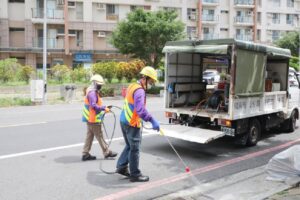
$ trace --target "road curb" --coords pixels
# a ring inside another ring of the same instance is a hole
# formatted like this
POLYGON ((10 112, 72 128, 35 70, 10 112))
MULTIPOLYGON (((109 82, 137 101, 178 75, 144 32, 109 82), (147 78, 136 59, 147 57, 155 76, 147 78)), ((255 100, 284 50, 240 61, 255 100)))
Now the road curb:
POLYGON ((261 166, 256 168, 247 170, 219 179, 215 180, 211 182, 201 184, 188 189, 179 191, 175 193, 169 194, 156 199, 157 200, 180 199, 190 200, 191 199, 207 199, 230 200, 256 200, 265 199, 273 195, 293 187, 300 182, 290 183, 291 185, 282 182, 278 182, 270 181, 266 180, 267 174, 265 170, 265 166, 261 166))

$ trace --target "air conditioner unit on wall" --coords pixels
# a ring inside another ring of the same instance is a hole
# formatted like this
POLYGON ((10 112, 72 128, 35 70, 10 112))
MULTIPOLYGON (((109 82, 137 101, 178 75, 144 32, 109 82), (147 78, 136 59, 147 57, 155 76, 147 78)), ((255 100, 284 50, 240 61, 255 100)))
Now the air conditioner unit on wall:
POLYGON ((105 4, 101 3, 97 3, 96 6, 97 10, 105 10, 106 8, 105 4))
POLYGON ((191 14, 188 16, 189 20, 194 21, 196 20, 196 15, 195 14, 191 14))
POLYGON ((102 31, 99 31, 97 37, 101 37, 102 38, 106 37, 106 32, 102 31))

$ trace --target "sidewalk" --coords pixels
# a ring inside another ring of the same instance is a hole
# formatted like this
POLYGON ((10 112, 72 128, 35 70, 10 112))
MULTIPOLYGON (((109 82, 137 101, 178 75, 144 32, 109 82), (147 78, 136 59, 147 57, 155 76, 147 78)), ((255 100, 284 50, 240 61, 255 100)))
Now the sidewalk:
POLYGON ((265 171, 265 165, 260 167, 248 170, 207 183, 202 184, 191 188, 167 195, 156 199, 157 200, 168 200, 172 199, 181 200, 203 200, 207 199, 222 200, 258 200, 262 199, 273 200, 278 200, 282 199, 289 200, 300 200, 300 188, 295 186, 299 183, 300 179, 291 183, 291 185, 286 184, 286 183, 270 181, 266 180, 267 175, 265 171))

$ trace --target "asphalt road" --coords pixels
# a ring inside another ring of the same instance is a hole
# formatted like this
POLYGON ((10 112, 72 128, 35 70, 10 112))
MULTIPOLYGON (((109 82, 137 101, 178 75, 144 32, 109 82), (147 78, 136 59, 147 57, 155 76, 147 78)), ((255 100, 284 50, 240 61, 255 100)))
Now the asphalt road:
MULTIPOLYGON (((235 146, 230 138, 222 138, 206 145, 197 144, 174 139, 170 139, 178 152, 191 169, 193 173, 185 173, 184 166, 180 163, 178 158, 164 138, 152 131, 144 130, 140 163, 140 167, 143 173, 150 176, 150 183, 130 183, 128 179, 115 174, 108 175, 100 171, 100 162, 103 169, 109 171, 115 171, 116 160, 103 160, 99 145, 94 141, 91 153, 97 156, 97 161, 81 162, 81 152, 86 130, 85 124, 81 122, 81 103, 72 103, 74 104, 7 108, 0 109, 0 199, 32 199, 44 199, 132 199, 151 199, 199 184, 212 181, 234 173, 266 164, 272 156, 287 147, 273 148, 300 138, 299 128, 293 134, 276 134, 272 133, 266 134, 256 147, 248 148, 243 148, 235 146)), ((163 99, 158 97, 148 98, 147 106, 153 115, 161 122, 166 122, 163 110, 163 99)), ((121 134, 118 120, 120 111, 115 109, 117 121, 115 134, 111 147, 114 151, 121 152, 124 144, 121 134)), ((113 115, 106 115, 105 124, 109 133, 113 130, 114 119, 113 115)), ((122 100, 104 99, 104 103, 118 106, 122 106, 122 100)))

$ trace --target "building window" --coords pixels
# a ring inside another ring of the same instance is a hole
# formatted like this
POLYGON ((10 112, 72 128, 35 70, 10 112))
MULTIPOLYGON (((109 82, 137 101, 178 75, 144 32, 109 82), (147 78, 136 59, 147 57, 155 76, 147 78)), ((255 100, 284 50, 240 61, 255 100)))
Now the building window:
POLYGON ((117 10, 115 5, 111 4, 107 4, 106 6, 107 14, 109 15, 113 15, 117 14, 117 10))
POLYGON ((221 10, 221 14, 222 13, 228 14, 229 12, 226 10, 221 10))
POLYGON ((259 28, 257 31, 256 40, 260 41, 261 39, 261 30, 259 28))
POLYGON ((273 1, 273 5, 277 7, 280 7, 281 2, 279 1, 281 0, 271 0, 273 1))
POLYGON ((273 30, 272 33, 272 41, 275 41, 279 39, 280 35, 280 31, 278 30, 273 30))
POLYGON ((144 6, 144 10, 149 10, 150 11, 151 10, 151 6, 144 6))
POLYGON ((261 12, 258 12, 257 15, 257 22, 260 23, 261 21, 261 12))
POLYGON ((228 28, 220 28, 220 31, 228 31, 228 28))
POLYGON ((272 16, 272 23, 275 24, 280 24, 280 14, 278 13, 273 13, 272 16))
POLYGON ((215 13, 214 15, 215 11, 213 10, 209 10, 205 9, 201 12, 203 12, 202 15, 202 20, 205 21, 215 21, 215 13))
POLYGON ((294 6, 294 0, 287 0, 287 7, 289 7, 293 8, 294 6))
POLYGON ((19 31, 17 32, 21 31, 25 31, 25 29, 23 28, 9 28, 9 31, 12 32, 16 32, 19 31))
POLYGON ((138 6, 132 5, 130 7, 130 11, 134 11, 134 10, 138 9, 138 6))
POLYGON ((291 14, 287 14, 286 17, 286 24, 293 25, 294 17, 295 16, 291 14))
POLYGON ((10 0, 7 2, 12 3, 25 3, 25 0, 10 0))
POLYGON ((75 5, 76 5, 74 1, 68 1, 68 7, 72 7, 70 8, 75 7, 75 5))
POLYGON ((187 15, 188 19, 192 21, 196 21, 197 18, 195 17, 197 16, 196 9, 190 8, 188 8, 187 11, 187 15))
POLYGON ((187 33, 188 39, 190 39, 191 40, 196 38, 197 37, 196 32, 196 27, 188 26, 187 26, 187 33))

